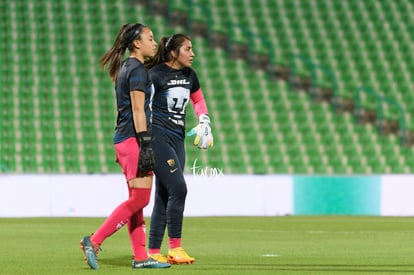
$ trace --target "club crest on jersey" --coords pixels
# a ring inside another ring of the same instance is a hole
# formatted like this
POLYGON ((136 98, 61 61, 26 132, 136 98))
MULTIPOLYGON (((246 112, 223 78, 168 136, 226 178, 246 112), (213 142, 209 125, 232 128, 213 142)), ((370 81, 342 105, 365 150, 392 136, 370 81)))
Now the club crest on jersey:
POLYGON ((171 159, 167 160, 168 165, 171 167, 172 167, 176 164, 175 163, 174 159, 171 159))
POLYGON ((177 85, 190 84, 190 82, 185 79, 174 79, 170 80, 167 84, 168 85, 177 85))

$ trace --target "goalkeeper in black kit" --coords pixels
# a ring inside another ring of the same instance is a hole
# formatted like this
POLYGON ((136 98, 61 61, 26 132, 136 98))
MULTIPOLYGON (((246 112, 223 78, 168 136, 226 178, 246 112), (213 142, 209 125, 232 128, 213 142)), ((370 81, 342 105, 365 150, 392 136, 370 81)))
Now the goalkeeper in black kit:
POLYGON ((183 34, 175 34, 169 37, 164 37, 160 40, 157 52, 152 60, 146 65, 149 70, 149 74, 154 86, 154 94, 152 100, 152 130, 155 138, 152 142, 152 147, 154 151, 156 160, 154 172, 156 185, 154 207, 152 214, 150 227, 148 252, 151 257, 160 262, 168 262, 172 264, 191 264, 196 260, 187 254, 181 244, 184 208, 187 192, 187 187, 183 172, 185 163, 185 148, 184 144, 186 107, 190 100, 200 122, 191 132, 196 136, 193 144, 202 149, 213 147, 213 138, 210 126, 210 120, 206 104, 196 73, 191 67, 195 55, 190 38, 183 34), (167 255, 161 253, 160 249, 166 228, 168 232, 169 250, 167 255))

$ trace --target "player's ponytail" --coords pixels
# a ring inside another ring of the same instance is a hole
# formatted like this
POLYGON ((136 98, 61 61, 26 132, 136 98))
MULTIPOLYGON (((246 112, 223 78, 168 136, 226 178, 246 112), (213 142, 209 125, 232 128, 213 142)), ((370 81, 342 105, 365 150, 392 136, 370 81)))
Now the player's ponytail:
POLYGON ((171 56, 171 51, 175 52, 177 57, 179 54, 180 48, 184 42, 186 40, 187 40, 191 41, 190 37, 184 34, 175 34, 168 37, 162 37, 159 42, 158 45, 157 51, 154 57, 147 62, 145 64, 147 69, 149 69, 153 67, 158 64, 170 61, 174 59, 172 55, 171 56))
POLYGON ((142 24, 124 24, 118 33, 113 45, 103 56, 100 60, 101 67, 108 70, 109 75, 112 81, 116 81, 119 72, 122 64, 123 58, 127 49, 131 52, 134 50, 133 41, 140 38, 141 31, 145 26, 142 24))
POLYGON ((158 64, 169 61, 168 60, 168 53, 165 49, 165 45, 168 39, 168 37, 162 37, 159 42, 158 45, 156 54, 152 58, 147 60, 145 63, 146 68, 149 69, 153 67, 158 64))

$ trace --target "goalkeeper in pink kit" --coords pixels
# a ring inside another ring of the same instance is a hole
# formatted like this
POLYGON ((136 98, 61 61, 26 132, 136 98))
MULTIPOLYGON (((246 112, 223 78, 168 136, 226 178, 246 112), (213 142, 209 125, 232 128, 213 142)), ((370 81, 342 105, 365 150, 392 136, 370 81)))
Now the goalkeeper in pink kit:
MULTIPOLYGON (((80 244, 87 264, 93 269, 98 269, 97 255, 101 245, 109 237, 125 225, 127 225, 133 252, 132 268, 170 268, 170 263, 161 263, 149 257, 146 250, 146 242, 145 223, 142 209, 149 203, 153 179, 154 155, 151 145, 152 136, 150 126, 151 109, 150 102, 153 92, 153 86, 144 64, 147 59, 153 57, 156 51, 156 43, 150 28, 142 24, 125 24, 120 29, 113 45, 101 59, 101 66, 107 69, 111 79, 115 84, 115 91, 118 115, 114 136, 114 143, 117 161, 121 167, 126 179, 129 196, 127 200, 118 205, 100 227, 90 236, 86 236, 81 239, 80 244), (123 58, 128 49, 128 58, 123 58)), ((95 194, 84 194, 86 198, 95 194)))
POLYGON ((196 135, 194 144, 201 149, 206 149, 213 146, 213 140, 207 108, 196 72, 191 67, 195 55, 190 38, 183 34, 175 34, 169 37, 163 37, 158 44, 158 49, 152 61, 147 66, 149 74, 154 86, 154 94, 152 100, 152 130, 155 137, 152 144, 156 160, 154 171, 156 181, 155 198, 150 227, 148 252, 150 257, 160 262, 168 262, 172 264, 191 264, 196 260, 187 254, 181 244, 183 216, 187 191, 186 182, 183 173, 185 162, 185 148, 184 144, 186 107, 190 100, 200 122, 191 132, 196 135), (166 228, 168 232, 169 250, 166 257, 160 250, 166 228))

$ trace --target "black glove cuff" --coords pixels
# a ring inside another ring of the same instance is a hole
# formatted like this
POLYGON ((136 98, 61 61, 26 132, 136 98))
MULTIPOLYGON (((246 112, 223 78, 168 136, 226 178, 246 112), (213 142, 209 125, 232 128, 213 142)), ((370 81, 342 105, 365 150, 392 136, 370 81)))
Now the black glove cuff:
POLYGON ((142 132, 136 133, 136 137, 138 141, 141 146, 149 145, 151 143, 152 139, 152 134, 147 131, 142 132))

